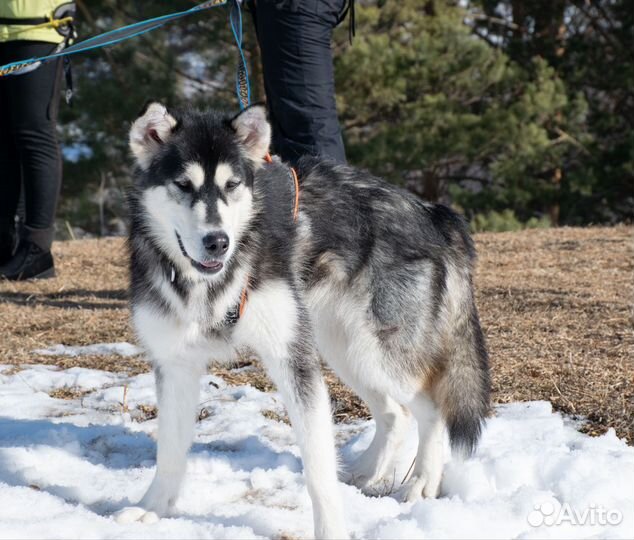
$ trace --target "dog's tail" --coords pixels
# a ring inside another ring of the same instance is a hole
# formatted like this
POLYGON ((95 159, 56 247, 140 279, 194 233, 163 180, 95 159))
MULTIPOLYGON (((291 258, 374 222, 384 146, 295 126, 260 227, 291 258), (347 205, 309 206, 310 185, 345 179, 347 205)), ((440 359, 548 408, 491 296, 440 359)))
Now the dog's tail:
MULTIPOLYGON (((490 379, 486 346, 470 284, 470 276, 467 291, 462 287, 464 295, 450 311, 449 316, 450 321, 447 344, 445 366, 434 393, 436 400, 448 428, 452 451, 465 458, 472 454, 480 437, 483 422, 489 412, 490 402, 490 379)), ((449 303, 456 302, 456 296, 449 303)))

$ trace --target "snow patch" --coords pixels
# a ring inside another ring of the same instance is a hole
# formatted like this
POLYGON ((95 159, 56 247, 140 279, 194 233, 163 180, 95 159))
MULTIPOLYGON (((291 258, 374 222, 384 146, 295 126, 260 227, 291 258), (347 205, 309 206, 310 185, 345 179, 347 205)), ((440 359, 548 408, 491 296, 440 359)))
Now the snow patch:
MULTIPOLYGON (((152 374, 129 376, 79 368, 64 370, 48 366, 25 366, 19 372, 0 365, 0 538, 70 537, 99 538, 188 538, 192 537, 252 539, 286 536, 304 538, 312 536, 311 508, 303 477, 300 455, 290 426, 264 417, 263 410, 282 411, 279 396, 246 386, 230 387, 212 375, 202 378, 200 406, 207 414, 197 425, 184 489, 171 518, 152 525, 115 523, 110 514, 139 500, 154 473, 156 419, 136 423, 122 406, 123 390, 127 386, 127 410, 156 404, 152 374), (47 394, 63 386, 82 388, 86 393, 81 399, 61 400, 47 394)), ((497 406, 495 416, 488 421, 479 447, 473 459, 447 462, 439 499, 402 504, 389 497, 367 497, 351 486, 341 484, 349 530, 357 538, 632 538, 634 527, 634 450, 616 437, 613 430, 596 439, 579 433, 544 401, 497 406), (621 515, 618 524, 591 522, 601 508, 621 515), (582 525, 559 519, 567 511, 582 525)), ((372 421, 336 426, 344 460, 355 456, 368 445, 374 429, 372 421)), ((411 452, 394 471, 394 483, 399 484, 411 462, 416 442, 414 425, 405 446, 411 452)))
POLYGON ((31 352, 39 355, 50 356, 54 355, 75 357, 87 355, 116 355, 128 357, 138 355, 142 353, 142 349, 132 344, 124 342, 118 343, 103 343, 93 344, 86 346, 70 346, 59 344, 43 349, 37 349, 31 352))

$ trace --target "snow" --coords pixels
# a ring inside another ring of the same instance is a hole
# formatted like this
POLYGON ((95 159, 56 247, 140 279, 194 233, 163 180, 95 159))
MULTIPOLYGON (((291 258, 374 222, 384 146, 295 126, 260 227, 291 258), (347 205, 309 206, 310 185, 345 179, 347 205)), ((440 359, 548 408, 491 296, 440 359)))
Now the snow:
POLYGON ((142 350, 136 346, 126 342, 118 343, 101 343, 84 346, 69 346, 58 344, 45 349, 37 349, 31 352, 35 354, 48 356, 57 355, 74 357, 86 355, 110 355, 114 354, 122 356, 134 356, 142 353, 142 350))
MULTIPOLYGON (((137 407, 156 405, 152 374, 133 376, 79 368, 63 370, 48 366, 24 366, 17 372, 12 365, 0 367, 0 538, 229 538, 310 537, 312 533, 311 508, 302 473, 301 461, 290 426, 263 416, 264 411, 285 412, 277 394, 261 392, 249 386, 232 387, 210 374, 201 381, 201 415, 188 463, 186 484, 172 516, 155 524, 119 525, 110 515, 119 508, 137 502, 153 476, 156 419, 144 420, 137 407), (81 398, 65 400, 50 397, 50 391, 66 387, 81 390, 81 398)), ((465 462, 447 462, 440 498, 403 504, 388 496, 367 497, 351 486, 341 484, 350 532, 357 538, 634 538, 634 450, 611 431, 595 439, 578 432, 572 423, 553 411, 547 401, 500 405, 488 423, 476 455, 465 462)), ((372 421, 336 426, 343 461, 349 460, 369 444, 374 430, 372 421)), ((396 470, 394 484, 398 485, 412 461, 416 433, 413 425, 406 447, 412 454, 396 470)), ((85 354, 95 348, 65 348, 69 354, 85 354)), ((108 345, 110 352, 130 351, 127 347, 108 345)), ((102 351, 104 344, 93 346, 102 351)))

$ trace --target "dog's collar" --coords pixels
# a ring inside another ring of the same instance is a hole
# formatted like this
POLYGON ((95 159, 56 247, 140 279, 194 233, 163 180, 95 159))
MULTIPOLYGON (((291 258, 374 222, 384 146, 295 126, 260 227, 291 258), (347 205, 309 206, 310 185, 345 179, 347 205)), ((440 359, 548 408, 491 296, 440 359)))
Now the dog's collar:
POLYGON ((247 282, 241 293, 240 300, 236 305, 226 313, 224 321, 227 326, 235 325, 243 315, 245 310, 248 297, 249 278, 247 275, 247 282))
POLYGON ((230 325, 236 324, 243 315, 246 308, 248 297, 248 291, 250 284, 250 277, 251 276, 247 275, 246 283, 242 290, 239 301, 233 308, 229 310, 225 316, 225 324, 230 325))
MULTIPOLYGON (((248 291, 250 284, 250 276, 247 275, 246 283, 241 293, 239 302, 238 302, 230 309, 226 312, 224 319, 224 324, 228 326, 235 325, 243 315, 246 308, 248 297, 248 291)), ((177 276, 175 267, 171 264, 170 269, 170 283, 174 284, 177 276)))

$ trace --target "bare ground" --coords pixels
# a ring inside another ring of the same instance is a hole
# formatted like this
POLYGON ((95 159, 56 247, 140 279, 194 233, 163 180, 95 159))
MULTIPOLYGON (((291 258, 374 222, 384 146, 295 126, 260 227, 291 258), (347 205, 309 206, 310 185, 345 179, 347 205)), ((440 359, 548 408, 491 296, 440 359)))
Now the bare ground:
MULTIPOLYGON (((494 403, 526 400, 547 400, 564 413, 588 418, 582 430, 596 435, 613 426, 619 435, 634 444, 634 312, 632 306, 634 284, 633 227, 570 228, 476 235, 479 257, 476 285, 480 313, 490 349, 494 403)), ((0 281, 0 363, 17 365, 43 362, 64 367, 79 366, 136 373, 149 369, 142 357, 90 356, 75 358, 34 355, 32 350, 56 344, 85 345, 100 342, 134 341, 129 324, 126 298, 127 272, 126 253, 122 239, 57 242, 54 249, 59 277, 48 281, 16 283, 0 281)), ((327 373, 338 422, 368 416, 365 406, 331 373, 327 373)), ((253 364, 250 370, 213 369, 231 384, 249 383, 263 390, 272 387, 257 362, 246 360, 240 365, 253 364)))

